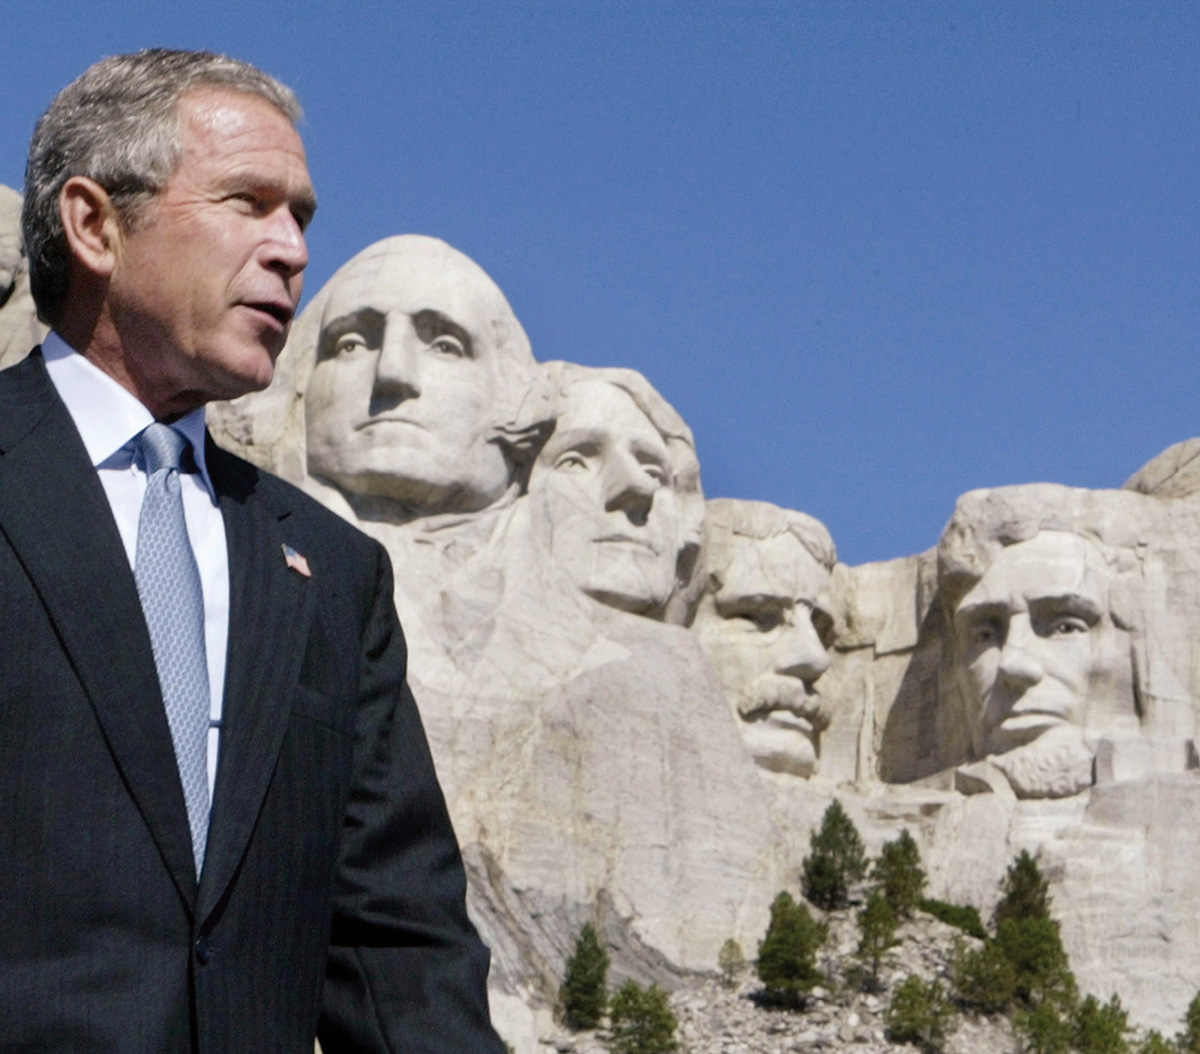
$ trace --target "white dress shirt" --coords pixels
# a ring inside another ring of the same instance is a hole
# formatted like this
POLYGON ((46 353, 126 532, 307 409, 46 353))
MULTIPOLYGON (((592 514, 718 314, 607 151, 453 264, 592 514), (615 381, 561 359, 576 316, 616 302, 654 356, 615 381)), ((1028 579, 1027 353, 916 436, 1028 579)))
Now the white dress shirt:
MULTIPOLYGON (((154 419, 149 410, 130 392, 51 332, 41 345, 49 376, 74 421, 109 501, 131 569, 135 567, 139 518, 148 476, 134 459, 136 439, 154 419)), ((229 580, 227 547, 224 523, 205 462, 205 408, 200 407, 171 424, 189 440, 198 472, 180 474, 186 526, 200 576, 205 612, 205 639, 211 709, 207 757, 210 800, 215 786, 228 638, 229 580)))

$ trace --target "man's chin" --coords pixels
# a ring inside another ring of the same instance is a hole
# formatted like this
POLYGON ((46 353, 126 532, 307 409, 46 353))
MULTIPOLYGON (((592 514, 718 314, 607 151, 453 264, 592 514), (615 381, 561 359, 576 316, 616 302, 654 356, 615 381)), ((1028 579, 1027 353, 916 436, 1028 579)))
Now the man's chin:
POLYGON ((789 714, 750 722, 742 722, 741 727, 744 741, 756 764, 766 771, 807 779, 816 772, 818 755, 811 728, 806 722, 789 714))

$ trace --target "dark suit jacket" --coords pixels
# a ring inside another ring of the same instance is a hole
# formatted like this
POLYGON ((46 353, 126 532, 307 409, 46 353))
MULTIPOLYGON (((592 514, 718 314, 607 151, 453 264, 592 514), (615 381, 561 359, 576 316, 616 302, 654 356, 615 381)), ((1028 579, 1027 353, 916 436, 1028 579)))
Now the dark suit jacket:
POLYGON ((231 603, 224 725, 205 868, 196 884, 184 799, 135 583, 102 487, 38 353, 0 375, 0 1051, 310 1053, 318 1021, 324 1051, 502 1051, 486 1017, 487 954, 465 915, 462 865, 415 706, 405 683, 405 646, 394 612, 390 566, 382 548, 290 486, 211 446, 207 457, 227 528, 231 603), (307 557, 311 579, 285 566, 284 542, 307 557))

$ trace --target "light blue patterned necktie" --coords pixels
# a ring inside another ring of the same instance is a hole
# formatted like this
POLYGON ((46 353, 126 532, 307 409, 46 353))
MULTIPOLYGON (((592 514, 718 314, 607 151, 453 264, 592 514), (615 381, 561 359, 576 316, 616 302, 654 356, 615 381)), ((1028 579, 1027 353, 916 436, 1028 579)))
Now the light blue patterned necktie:
POLYGON ((153 423, 141 435, 138 442, 148 479, 140 515, 135 566, 136 582, 150 637, 186 804, 197 877, 202 871, 209 819, 207 754, 210 702, 205 640, 205 613, 199 573, 187 533, 180 482, 180 459, 189 442, 183 435, 166 424, 153 423))

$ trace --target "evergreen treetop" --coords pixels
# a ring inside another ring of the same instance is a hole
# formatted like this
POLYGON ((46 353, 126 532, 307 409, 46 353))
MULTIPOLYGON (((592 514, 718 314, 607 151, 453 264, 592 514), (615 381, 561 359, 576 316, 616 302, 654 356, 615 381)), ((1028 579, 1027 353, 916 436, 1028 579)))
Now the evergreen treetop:
POLYGON ((783 1006, 796 1007, 803 1005, 805 994, 824 978, 816 963, 816 956, 827 935, 827 927, 813 919, 806 906, 798 903, 785 891, 778 894, 771 906, 771 917, 767 932, 759 947, 757 973, 766 990, 767 1001, 783 1006))
POLYGON ((564 980, 559 993, 563 1019, 572 1030, 593 1029, 599 1026, 607 1004, 607 990, 606 983, 609 960, 607 952, 601 947, 594 927, 589 923, 584 925, 577 939, 572 956, 567 960, 564 980))
POLYGON ((810 853, 802 864, 802 887, 806 898, 815 905, 826 910, 847 907, 850 884, 861 879, 866 874, 867 860, 862 841, 856 828, 838 800, 834 799, 823 815, 821 826, 810 838, 810 853))
POLYGON ((872 878, 894 912, 900 918, 910 918, 914 909, 919 906, 926 882, 926 875, 922 868, 919 847, 905 828, 896 839, 885 843, 872 871, 872 878))
POLYGON ((629 980, 624 983, 613 997, 610 1010, 611 1050, 616 1054, 668 1054, 679 1047, 675 1037, 678 1021, 670 1008, 667 994, 655 984, 644 990, 636 982, 629 980))
POLYGON ((1023 850, 1009 867, 1001 885, 1002 897, 995 910, 993 921, 997 928, 1007 919, 1050 919, 1048 882, 1042 875, 1035 858, 1023 850))

